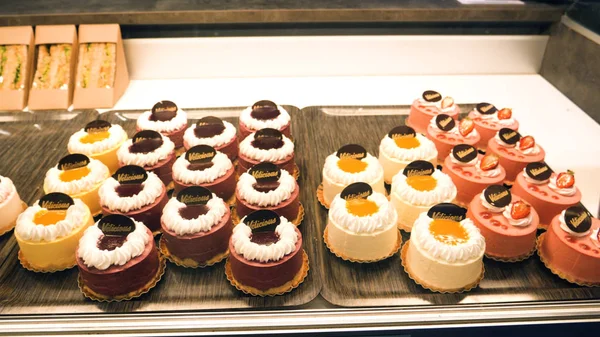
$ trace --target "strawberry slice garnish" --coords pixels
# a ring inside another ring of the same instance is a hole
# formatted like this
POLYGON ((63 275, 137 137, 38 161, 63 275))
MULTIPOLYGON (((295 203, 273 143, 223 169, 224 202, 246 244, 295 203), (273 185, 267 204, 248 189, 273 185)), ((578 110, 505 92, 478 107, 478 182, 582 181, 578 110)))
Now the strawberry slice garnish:
POLYGON ((444 109, 448 108, 454 105, 454 100, 452 97, 448 96, 444 97, 441 103, 441 108, 444 109))
POLYGON ((524 136, 526 137, 522 137, 519 142, 519 149, 522 151, 532 148, 535 146, 535 139, 531 136, 524 136))
POLYGON ((491 154, 486 154, 481 160, 480 165, 480 169, 484 171, 488 171, 494 169, 498 166, 499 162, 499 158, 497 155, 493 154, 489 153, 491 154))
POLYGON ((501 120, 503 120, 510 119, 512 115, 512 109, 508 108, 504 108, 497 112, 497 118, 501 120))
POLYGON ((468 118, 464 118, 466 119, 462 119, 459 124, 459 131, 462 136, 465 137, 469 134, 474 130, 474 122, 470 119, 468 118))
POLYGON ((523 201, 519 200, 512 204, 512 207, 510 213, 512 218, 516 220, 525 218, 530 215, 531 210, 531 206, 523 201))
POLYGON ((562 172, 558 174, 556 181, 556 186, 560 188, 569 188, 573 186, 574 186, 575 180, 574 176, 574 172, 570 170, 566 171, 568 172, 562 172))

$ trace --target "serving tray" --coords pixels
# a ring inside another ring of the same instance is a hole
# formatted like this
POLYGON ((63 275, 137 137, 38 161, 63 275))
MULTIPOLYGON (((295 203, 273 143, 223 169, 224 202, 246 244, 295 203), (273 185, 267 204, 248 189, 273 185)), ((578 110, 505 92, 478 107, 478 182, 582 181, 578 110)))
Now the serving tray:
MULTIPOLYGON (((485 258, 485 276, 478 288, 466 293, 454 294, 445 294, 433 293, 422 288, 409 278, 401 265, 399 253, 381 262, 368 264, 360 264, 343 261, 330 252, 323 242, 322 236, 327 222, 327 210, 319 205, 314 221, 318 229, 321 278, 323 283, 321 295, 332 304, 349 307, 414 306, 467 304, 499 304, 513 302, 558 301, 600 299, 600 288, 589 288, 573 285, 559 278, 547 270, 536 255, 522 262, 516 263, 502 263, 485 258)), ((348 143, 362 144, 370 154, 377 156, 380 141, 394 126, 403 124, 409 112, 410 106, 378 107, 311 107, 303 109, 303 124, 295 126, 305 128, 317 136, 308 138, 308 145, 311 150, 304 158, 310 163, 308 172, 304 173, 313 186, 304 185, 305 190, 316 187, 321 181, 321 171, 327 156, 333 153, 341 146, 348 143)), ((461 105, 463 112, 472 109, 472 105, 461 105)), ((410 236, 403 232, 403 244, 410 236)))
MULTIPOLYGON (((309 177, 303 174, 309 171, 306 154, 310 153, 307 140, 312 134, 302 126, 302 113, 295 107, 285 106, 292 116, 292 132, 296 148, 296 162, 300 169, 301 201, 305 208, 306 215, 300 227, 304 240, 304 248, 308 255, 311 268, 306 279, 297 289, 285 295, 272 297, 253 297, 236 290, 227 280, 224 271, 224 262, 206 268, 194 269, 183 268, 168 262, 165 274, 157 286, 147 294, 129 301, 108 303, 99 303, 84 298, 77 286, 77 268, 52 274, 33 273, 22 268, 17 259, 18 247, 12 234, 1 238, 5 243, 0 249, 0 314, 127 312, 144 312, 225 309, 297 307, 308 303, 319 294, 321 287, 317 249, 319 236, 313 220, 317 207, 312 196, 316 193, 309 177)), ((13 178, 24 201, 30 204, 43 194, 42 186, 45 172, 63 156, 67 154, 66 146, 70 135, 98 116, 96 112, 89 111, 72 116, 69 120, 51 120, 19 122, 8 121, 1 126, 11 134, 6 137, 9 145, 1 148, 0 173, 13 178)), ((243 107, 211 109, 186 109, 190 125, 203 116, 212 115, 218 116, 237 126, 237 117, 243 107)), ((131 138, 135 132, 136 119, 142 111, 112 111, 101 114, 98 118, 122 125, 131 138)))

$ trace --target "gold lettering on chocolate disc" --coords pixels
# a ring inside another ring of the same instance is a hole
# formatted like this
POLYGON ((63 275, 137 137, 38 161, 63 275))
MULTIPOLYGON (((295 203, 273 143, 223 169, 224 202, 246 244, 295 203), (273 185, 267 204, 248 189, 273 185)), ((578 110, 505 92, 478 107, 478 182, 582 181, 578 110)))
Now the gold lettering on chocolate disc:
POLYGON ((447 118, 439 122, 440 126, 443 128, 445 128, 452 120, 452 118, 450 117, 447 118))
POLYGON ((485 113, 486 112, 493 108, 493 105, 490 104, 482 107, 480 107, 480 111, 485 113))
POLYGON ((177 110, 177 108, 173 106, 168 106, 170 107, 158 107, 153 110, 156 112, 176 112, 177 110))
POLYGON ((408 177, 413 176, 421 176, 430 175, 434 172, 433 171, 432 169, 423 170, 411 169, 406 172, 406 176, 408 177))
POLYGON ((210 152, 206 152, 208 153, 189 153, 188 158, 189 162, 208 158, 212 158, 214 155, 214 153, 210 152))
POLYGON ((473 152, 476 150, 472 147, 461 151, 459 151, 456 153, 461 159, 473 152))
POLYGON ((94 128, 89 128, 87 129, 87 133, 97 133, 104 132, 108 131, 110 127, 106 126, 108 127, 94 128))
POLYGON ((416 136, 413 134, 403 134, 395 133, 397 134, 392 134, 392 139, 411 138, 413 138, 416 136))
POLYGON ((587 218, 587 214, 585 213, 581 213, 580 215, 575 218, 571 219, 570 222, 573 227, 576 228, 587 218))
POLYGON ((102 229, 101 227, 102 232, 106 233, 115 232, 128 232, 132 230, 131 226, 122 225, 118 225, 111 223, 106 223, 106 222, 102 224, 102 229))
POLYGON ((62 164, 61 169, 64 170, 69 170, 78 168, 86 166, 88 162, 85 160, 83 160, 78 162, 72 163, 68 163, 62 164))
POLYGON ((531 169, 530 171, 533 176, 537 176, 541 174, 542 173, 546 172, 548 169, 548 167, 546 166, 535 169, 531 169))
POLYGON ((69 208, 71 204, 67 202, 61 203, 62 202, 47 201, 43 201, 41 205, 41 207, 49 210, 61 209, 65 209, 69 208))
POLYGON ((132 181, 135 180, 144 179, 144 174, 127 174, 121 173, 117 175, 117 180, 120 182, 132 181))
POLYGON ((271 172, 259 171, 255 171, 251 173, 254 178, 258 179, 271 177, 275 177, 279 174, 278 173, 277 171, 271 172))
POLYGON ((458 222, 459 222, 463 220, 463 217, 458 215, 450 215, 439 212, 435 212, 432 214, 432 218, 435 219, 441 219, 452 220, 458 222))
POLYGON ((146 140, 149 140, 150 138, 139 137, 135 139, 135 143, 146 140))
POLYGON ((491 194, 488 196, 491 201, 492 202, 496 202, 496 201, 501 199, 507 196, 508 196, 508 190, 507 190, 500 192, 491 194))
POLYGON ((367 198, 370 194, 370 192, 368 191, 364 191, 364 192, 352 194, 346 195, 343 199, 349 201, 347 200, 360 199, 358 198, 363 199, 367 198))
POLYGON ((252 220, 245 225, 249 226, 252 230, 253 229, 259 228, 274 224, 278 221, 277 220, 276 218, 271 218, 273 219, 269 219, 261 221, 256 220, 252 220))
POLYGON ((426 100, 432 100, 436 98, 441 98, 441 94, 437 93, 433 93, 431 94, 425 94, 424 96, 426 100))
POLYGON ((356 154, 348 153, 341 153, 337 156, 341 159, 346 158, 360 159, 364 156, 363 155, 362 153, 354 153, 356 154))
POLYGON ((196 196, 188 195, 184 195, 180 197, 180 202, 185 203, 183 204, 194 203, 204 203, 210 200, 211 196, 209 195, 196 196))
POLYGON ((514 130, 513 132, 506 134, 504 134, 504 138, 508 140, 516 136, 517 134, 514 130))

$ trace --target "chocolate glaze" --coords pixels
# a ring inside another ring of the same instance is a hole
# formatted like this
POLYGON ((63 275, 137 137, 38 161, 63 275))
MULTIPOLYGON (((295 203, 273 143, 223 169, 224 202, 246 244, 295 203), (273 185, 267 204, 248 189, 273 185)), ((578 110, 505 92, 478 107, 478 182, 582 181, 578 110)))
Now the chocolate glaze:
POLYGON ((163 144, 163 140, 161 139, 146 139, 139 141, 131 145, 129 149, 131 153, 149 153, 159 148, 163 144))
POLYGON ((253 187, 256 190, 260 192, 265 192, 265 193, 276 189, 280 184, 276 181, 271 181, 273 182, 263 182, 254 184, 253 187))
MULTIPOLYGON (((145 171, 150 171, 156 174, 166 186, 169 185, 172 180, 172 167, 176 159, 175 152, 172 152, 168 157, 160 161, 153 166, 144 166, 145 171)), ((119 162, 119 167, 125 166, 125 163, 119 162)))
MULTIPOLYGON (((215 149, 216 150, 221 152, 227 155, 228 157, 232 162, 237 158, 239 150, 238 143, 238 138, 236 135, 231 141, 227 143, 218 147, 214 147, 215 149)), ((193 147, 186 143, 184 143, 185 149, 188 150, 193 147)))
POLYGON ((137 221, 141 222, 153 232, 160 230, 160 218, 162 214, 162 211, 168 200, 165 187, 163 187, 161 194, 152 204, 144 206, 140 209, 127 212, 114 211, 109 209, 103 205, 102 208, 102 212, 104 216, 111 214, 119 214, 128 216, 132 218, 137 221))
MULTIPOLYGON (((239 124, 239 139, 243 139, 245 138, 257 130, 255 130, 251 129, 241 122, 239 124)), ((285 136, 289 138, 291 136, 290 123, 289 123, 280 129, 279 129, 285 136)))
POLYGON ((206 214, 209 210, 209 208, 205 205, 188 205, 178 211, 181 217, 187 220, 192 220, 197 218, 202 215, 206 214))
POLYGON ((274 232, 258 232, 252 234, 251 241, 260 245, 270 245, 275 243, 279 241, 279 236, 274 232))
MULTIPOLYGON (((160 132, 163 136, 168 137, 175 145, 175 149, 182 147, 184 144, 183 138, 184 134, 188 127, 186 123, 182 128, 169 133, 170 132, 160 132)), ((137 132, 142 131, 142 129, 137 129, 137 132)))
MULTIPOLYGON (((254 160, 245 156, 241 153, 239 153, 238 162, 238 172, 240 175, 245 172, 246 172, 253 166, 260 163, 260 161, 254 160)), ((276 165, 281 169, 287 170, 289 174, 293 174, 295 168, 294 155, 293 152, 291 155, 281 160, 274 163, 276 165)))
MULTIPOLYGON (((120 197, 131 197, 140 193, 143 189, 143 185, 141 184, 122 184, 118 186, 117 186, 115 190, 120 197)), ((141 170, 139 171, 143 173, 141 170)))
POLYGON ((161 110, 163 111, 153 111, 150 116, 149 120, 154 121, 169 121, 173 119, 177 114, 177 112, 175 111, 161 110))
POLYGON ((257 139, 253 140, 251 144, 255 147, 263 150, 276 149, 281 148, 284 144, 282 139, 277 138, 273 137, 264 137, 257 139))
POLYGON ((202 171, 211 167, 215 164, 211 161, 212 162, 198 163, 190 163, 187 168, 192 171, 202 171))
POLYGON ((252 107, 251 116, 256 119, 261 120, 270 120, 275 118, 280 115, 280 111, 279 111, 277 106, 274 102, 267 100, 262 100, 255 103, 252 107))
POLYGON ((99 270, 93 267, 87 267, 77 253, 76 258, 79 271, 82 282, 93 291, 102 295, 109 296, 114 296, 123 295, 141 289, 155 277, 158 271, 159 265, 159 257, 154 240, 150 239, 142 254, 132 259, 122 266, 111 265, 107 270, 99 270))
POLYGON ((114 249, 122 246, 126 240, 126 236, 110 236, 106 235, 99 239, 99 241, 97 247, 102 250, 106 250, 110 251, 114 250, 114 249))
POLYGON ((232 242, 229 242, 230 255, 229 260, 234 278, 243 285, 249 286, 263 291, 272 288, 281 286, 287 282, 291 281, 301 269, 303 263, 302 236, 297 228, 298 240, 296 244, 295 250, 278 261, 263 263, 256 261, 247 260, 236 252, 232 242))
POLYGON ((287 220, 292 221, 296 219, 298 215, 299 211, 300 204, 299 197, 299 187, 296 182, 296 186, 290 197, 279 204, 279 205, 267 207, 262 207, 248 203, 247 201, 241 199, 238 191, 236 191, 236 210, 240 218, 240 219, 254 211, 263 209, 267 209, 275 212, 279 215, 285 217, 287 220))
POLYGON ((194 132, 195 136, 199 138, 210 138, 221 134, 225 130, 225 126, 220 124, 209 124, 200 126, 196 125, 194 132))
MULTIPOLYGON (((217 179, 211 183, 200 184, 200 186, 207 188, 225 201, 229 200, 233 196, 235 192, 236 182, 236 176, 234 166, 232 166, 225 174, 225 175, 217 179)), ((174 189, 175 193, 177 193, 186 187, 193 186, 193 184, 187 184, 179 182, 175 179, 173 179, 174 185, 174 189)))

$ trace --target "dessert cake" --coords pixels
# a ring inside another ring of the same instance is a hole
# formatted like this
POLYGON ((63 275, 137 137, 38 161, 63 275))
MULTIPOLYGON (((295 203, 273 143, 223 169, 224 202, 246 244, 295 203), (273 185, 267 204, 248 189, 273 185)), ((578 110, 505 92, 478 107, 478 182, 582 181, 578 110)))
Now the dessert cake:
POLYGON ((486 148, 490 139, 494 138, 500 129, 507 128, 514 130, 518 130, 519 124, 517 120, 513 118, 511 108, 504 108, 499 110, 492 104, 483 102, 478 104, 475 109, 470 112, 468 116, 474 123, 476 128, 480 135, 480 141, 476 146, 477 148, 484 149, 486 148))
POLYGON ((469 205, 467 217, 473 220, 474 224, 478 227, 486 242, 485 256, 498 260, 513 262, 525 259, 532 255, 535 250, 536 233, 539 222, 539 217, 536 211, 531 206, 516 195, 512 194, 507 188, 501 185, 490 185, 482 193, 475 196, 469 205))
POLYGON ((495 137, 489 140, 487 148, 487 153, 492 153, 498 156, 500 165, 506 170, 506 176, 505 183, 512 185, 518 174, 521 173, 528 163, 539 162, 543 161, 545 157, 545 152, 536 142, 532 136, 528 136, 522 137, 518 132, 508 128, 504 128, 499 131, 495 137))
POLYGON ((340 258, 354 262, 374 262, 390 257, 397 252, 401 244, 401 238, 396 225, 398 217, 396 211, 384 194, 373 192, 371 186, 365 183, 359 182, 348 186, 339 194, 335 196, 328 214, 328 222, 324 234, 324 239, 329 250, 340 258))
POLYGON ((227 202, 232 202, 235 191, 236 183, 236 176, 234 166, 229 158, 223 153, 216 150, 212 147, 208 145, 198 145, 191 148, 176 160, 173 166, 173 178, 175 194, 187 187, 196 185, 202 186, 209 189, 219 197, 227 202))
POLYGON ((48 170, 45 177, 43 189, 46 194, 54 192, 59 192, 64 193, 75 199, 81 199, 89 208, 93 216, 100 214, 102 210, 100 205, 100 201, 98 195, 98 190, 103 182, 109 177, 109 170, 103 163, 98 160, 89 158, 82 154, 71 154, 62 158, 56 166, 48 170))
POLYGON ((224 201, 206 188, 198 186, 190 186, 177 193, 177 197, 171 198, 165 207, 161 219, 162 234, 160 248, 164 255, 178 265, 186 267, 200 267, 212 265, 226 258, 228 254, 229 240, 232 234, 233 226, 229 207, 224 201))
POLYGON ((279 295, 290 291, 297 287, 306 277, 309 268, 307 255, 302 248, 302 235, 295 225, 270 210, 261 210, 252 213, 242 219, 240 223, 235 226, 229 245, 230 254, 226 266, 226 274, 229 281, 238 289, 246 293, 257 296, 268 296, 279 295))
POLYGON ((477 286, 483 276, 484 269, 483 260, 486 244, 484 239, 477 228, 470 219, 466 217, 466 209, 453 204, 443 203, 433 207, 427 212, 421 214, 414 224, 410 239, 405 244, 402 249, 402 263, 405 270, 416 283, 427 289, 438 292, 460 292, 467 291, 477 286))
POLYGON ((431 119, 442 113, 448 115, 454 119, 457 119, 460 112, 458 105, 456 105, 453 98, 448 96, 442 98, 442 95, 438 92, 432 90, 428 90, 423 93, 421 98, 417 99, 412 103, 408 119, 406 121, 406 125, 410 126, 417 132, 425 134, 431 119))
POLYGON ((394 128, 381 140, 379 148, 379 159, 384 171, 384 180, 386 184, 391 184, 393 176, 400 172, 411 162, 418 160, 424 160, 436 165, 438 154, 434 144, 422 134, 417 134, 411 127, 405 126, 399 126, 394 128))
POLYGON ((438 155, 437 160, 442 163, 450 153, 453 147, 459 144, 466 144, 474 146, 479 143, 480 137, 474 126, 474 122, 466 117, 457 123, 453 118, 445 114, 440 114, 432 118, 427 130, 427 137, 434 143, 438 155))
POLYGON ((242 111, 239 117, 239 129, 241 139, 244 139, 253 133, 261 129, 270 128, 278 130, 284 135, 289 138, 291 137, 291 126, 290 128, 291 119, 289 113, 282 107, 275 104, 274 102, 266 100, 262 100, 255 103, 242 111))
POLYGON ((242 140, 239 145, 238 166, 238 172, 240 175, 248 170, 253 166, 262 162, 271 162, 278 166, 280 169, 288 171, 292 175, 297 176, 298 170, 294 161, 294 144, 289 138, 276 129, 266 128, 258 131, 250 135, 242 140))
POLYGON ((466 206, 474 197, 488 186, 502 183, 505 179, 506 174, 504 168, 499 163, 498 157, 492 154, 480 155, 473 146, 465 144, 459 144, 453 148, 450 155, 444 160, 444 171, 452 180, 457 189, 456 203, 466 206))
POLYGON ((172 181, 172 167, 176 159, 174 143, 170 140, 154 130, 145 130, 136 133, 132 139, 126 141, 120 148, 117 153, 119 161, 119 166, 134 165, 141 166, 147 171, 155 173, 167 187, 172 181))
POLYGON ((579 203, 581 199, 581 194, 579 190, 575 185, 574 173, 570 171, 555 174, 549 166, 543 162, 529 163, 519 176, 518 174, 511 191, 519 196, 533 207, 538 213, 540 217, 540 222, 539 227, 543 229, 547 228, 553 218, 564 210, 579 203))
POLYGON ((569 282, 587 286, 600 286, 600 239, 599 235, 600 221, 592 216, 582 205, 578 205, 569 207, 553 218, 547 231, 538 238, 538 253, 543 263, 555 274, 569 282))
POLYGON ((70 138, 68 144, 68 149, 69 153, 81 153, 93 159, 97 159, 107 166, 111 174, 115 172, 119 167, 117 152, 120 147, 128 138, 127 134, 120 125, 114 125, 102 120, 96 120, 89 123, 82 129, 73 134, 70 138))
POLYGON ((299 186, 295 179, 288 171, 279 169, 274 163, 264 162, 254 166, 247 172, 241 175, 237 184, 235 195, 235 215, 234 219, 239 219, 255 211, 265 209, 270 210, 287 219, 296 225, 301 223, 303 216, 303 210, 299 200, 299 186))
POLYGON ((152 172, 146 172, 141 166, 129 165, 121 168, 111 177, 106 180, 102 185, 99 190, 100 201, 102 206, 102 213, 105 215, 116 214, 125 215, 145 224, 152 232, 156 234, 160 232, 160 219, 163 210, 168 200, 165 186, 159 178, 152 172))
POLYGON ((362 146, 355 144, 348 144, 343 146, 336 152, 330 155, 326 159, 322 173, 323 179, 322 184, 319 188, 318 195, 319 200, 327 209, 336 195, 342 192, 345 187, 355 182, 364 182, 369 184, 375 192, 385 194, 384 179, 384 175, 383 168, 378 160, 366 151, 362 146))
POLYGON ((122 215, 108 215, 87 229, 80 241, 76 252, 79 275, 78 283, 81 290, 86 297, 96 300, 103 301, 127 300, 139 296, 153 288, 160 279, 164 272, 165 262, 161 259, 150 230, 142 223, 122 215))
POLYGON ((420 214, 427 211, 436 204, 453 202, 457 194, 457 189, 449 176, 437 169, 429 162, 423 161, 416 161, 411 163, 405 168, 403 172, 396 175, 393 180, 391 188, 390 197, 391 202, 398 214, 398 227, 407 232, 411 232, 413 224, 420 214))
POLYGON ((9 231, 15 227, 17 218, 22 211, 27 207, 21 199, 11 179, 6 177, 0 176, 0 235, 7 233, 9 231))
POLYGON ((15 230, 15 237, 19 246, 19 259, 24 267, 30 270, 38 272, 52 272, 75 267, 75 254, 79 240, 86 229, 93 224, 93 219, 89 209, 80 199, 74 199, 63 193, 51 193, 44 196, 29 207, 19 216, 15 230))
POLYGON ((213 116, 206 116, 197 121, 197 123, 188 128, 184 135, 184 146, 186 150, 198 145, 208 145, 227 155, 230 160, 233 161, 237 158, 239 150, 237 131, 234 125, 228 122, 213 116))
POLYGON ((146 111, 139 116, 137 120, 136 128, 138 132, 144 130, 154 130, 169 138, 174 144, 176 148, 182 148, 184 143, 183 140, 185 131, 188 127, 187 122, 187 114, 182 110, 178 108, 176 104, 170 101, 165 100, 159 102, 154 105, 151 111, 146 111))

